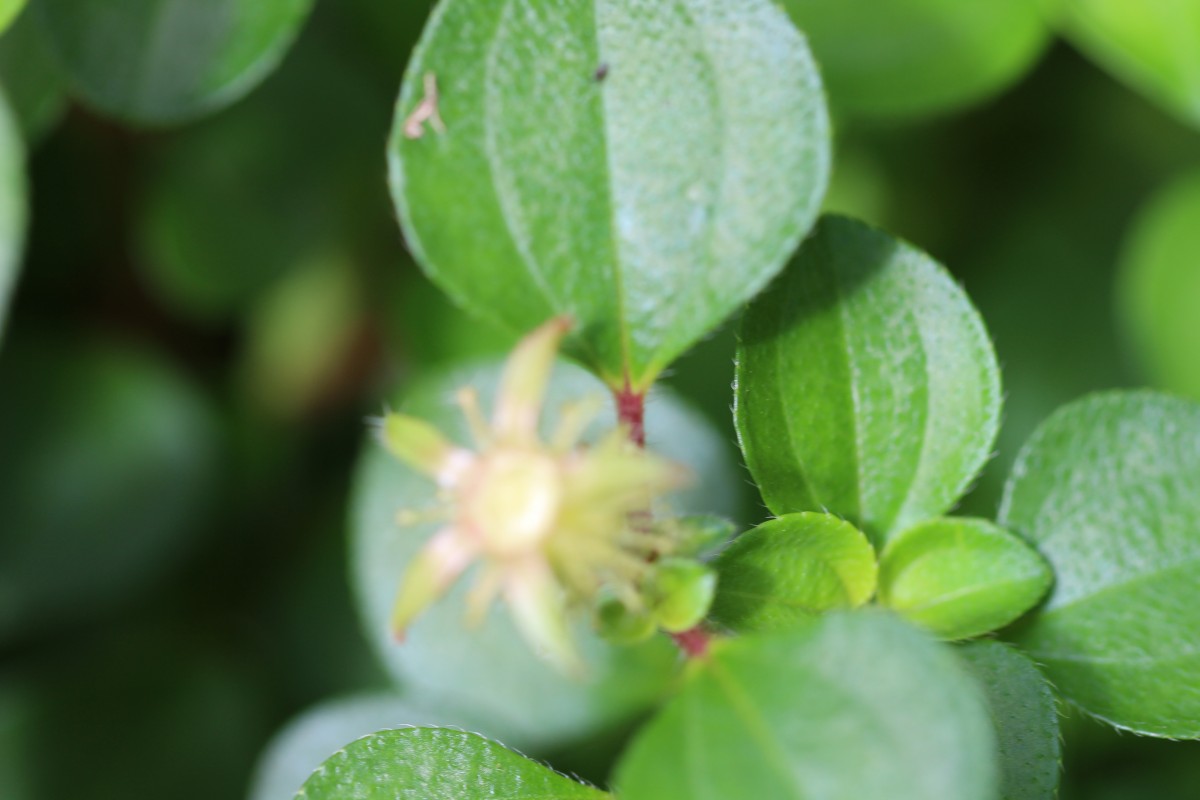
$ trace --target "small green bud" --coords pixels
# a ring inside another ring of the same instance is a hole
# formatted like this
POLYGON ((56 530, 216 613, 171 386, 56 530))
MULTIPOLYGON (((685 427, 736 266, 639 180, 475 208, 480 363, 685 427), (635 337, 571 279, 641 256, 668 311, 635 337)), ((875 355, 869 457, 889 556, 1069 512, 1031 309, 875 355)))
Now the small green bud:
POLYGON ((714 597, 717 583, 717 574, 712 568, 696 560, 680 558, 668 558, 658 563, 646 590, 646 597, 652 613, 659 626, 671 633, 679 633, 689 630, 699 624, 707 614, 714 597))
POLYGON ((644 641, 652 636, 657 630, 655 618, 645 610, 632 610, 619 600, 611 597, 602 600, 596 610, 595 621, 598 634, 605 640, 617 645, 631 645, 644 641))

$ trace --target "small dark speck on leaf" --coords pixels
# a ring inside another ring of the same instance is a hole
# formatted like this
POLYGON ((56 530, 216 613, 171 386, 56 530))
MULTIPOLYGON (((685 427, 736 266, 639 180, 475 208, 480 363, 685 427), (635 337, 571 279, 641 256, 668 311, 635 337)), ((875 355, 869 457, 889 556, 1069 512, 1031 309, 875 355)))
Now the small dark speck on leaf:
POLYGON ((603 82, 608 76, 610 69, 609 65, 606 63, 601 63, 594 72, 593 79, 597 82, 603 82))

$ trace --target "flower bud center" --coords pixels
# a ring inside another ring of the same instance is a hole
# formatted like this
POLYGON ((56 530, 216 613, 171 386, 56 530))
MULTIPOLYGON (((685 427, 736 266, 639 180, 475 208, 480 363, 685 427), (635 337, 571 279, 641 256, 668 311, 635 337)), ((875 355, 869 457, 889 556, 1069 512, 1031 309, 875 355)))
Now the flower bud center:
POLYGON ((519 451, 500 451, 486 456, 477 478, 468 491, 464 510, 472 527, 482 535, 484 548, 498 555, 515 555, 537 546, 551 533, 559 511, 562 489, 558 466, 553 458, 535 452, 519 451))

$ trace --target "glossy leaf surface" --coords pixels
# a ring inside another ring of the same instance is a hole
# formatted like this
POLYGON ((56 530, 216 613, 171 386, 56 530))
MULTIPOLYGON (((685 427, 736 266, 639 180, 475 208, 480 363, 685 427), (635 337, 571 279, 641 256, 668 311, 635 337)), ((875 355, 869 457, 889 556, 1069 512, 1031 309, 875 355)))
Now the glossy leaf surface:
POLYGON ((815 218, 829 170, 829 129, 819 79, 804 40, 770 0, 676 0, 567 0, 550 4, 533 0, 447 0, 436 9, 410 67, 400 96, 391 146, 392 191, 409 245, 430 276, 463 305, 522 334, 556 314, 569 314, 579 323, 568 350, 611 385, 646 388, 665 366, 762 288, 781 267, 815 218))
POLYGON ((333 756, 305 783, 296 800, 460 800, 503 798, 511 800, 601 800, 611 795, 579 783, 479 735, 445 728, 411 728, 381 732, 355 741, 333 756))
POLYGON ((1000 756, 1002 800, 1053 800, 1057 797, 1061 768, 1061 748, 1058 713, 1052 688, 1031 660, 1015 649, 994 641, 981 641, 968 644, 957 650, 969 670, 985 690, 997 736, 1000 756))
POLYGON ((1141 213, 1125 250, 1119 297, 1127 332, 1143 365, 1156 386, 1200 399, 1200 314, 1195 313, 1200 306, 1200 226, 1195 225, 1200 216, 1200 173, 1192 173, 1172 184, 1155 197, 1141 213))
POLYGON ((1200 518, 1200 404, 1149 392, 1113 392, 1090 396, 1059 410, 1030 438, 1014 466, 1001 509, 1001 523, 1032 541, 1052 564, 1057 582, 1045 605, 1016 633, 1016 640, 1044 670, 1062 695, 1089 713, 1117 726, 1146 734, 1176 738, 1200 738, 1200 518))
MULTIPOLYGON (((464 581, 415 620, 403 644, 396 644, 387 622, 404 568, 437 528, 436 523, 400 528, 395 521, 398 510, 427 508, 435 503, 435 488, 428 479, 410 470, 371 439, 358 466, 352 516, 353 539, 351 561, 360 610, 368 636, 393 675, 404 685, 435 696, 456 697, 462 705, 477 709, 482 722, 477 730, 524 751, 537 751, 626 721, 661 697, 677 666, 677 652, 664 636, 634 648, 608 646, 586 631, 588 620, 581 618, 576 634, 587 664, 587 681, 572 679, 540 659, 517 633, 508 609, 497 604, 479 628, 467 627, 464 605, 470 582, 464 581)), ((647 431, 649 448, 689 467, 698 476, 695 486, 677 496, 676 511, 727 513, 737 480, 718 437, 703 419, 666 393, 656 396, 648 406, 647 431)), ((484 408, 490 408, 499 372, 493 367, 433 375, 394 407, 429 421, 460 444, 472 441, 461 413, 450 401, 456 388, 472 385, 480 391, 484 408)), ((605 399, 606 389, 578 367, 559 362, 551 384, 546 426, 553 429, 555 413, 565 402, 589 396, 605 399)), ((599 432, 615 424, 609 415, 594 430, 599 432)))
POLYGON ((943 111, 979 101, 1014 82, 1032 65, 1051 37, 1040 0, 881 0, 850 2, 843 0, 783 0, 784 7, 808 37, 829 89, 831 107, 855 116, 877 118, 917 116, 943 111))
POLYGON ((1052 585, 1053 577, 1048 564, 1036 551, 1018 537, 986 520, 950 517, 925 522, 898 534, 883 552, 880 565, 880 603, 942 638, 950 640, 969 638, 1001 628, 1034 606, 1052 585))
POLYGON ((823 611, 854 608, 865 603, 875 591, 877 571, 875 553, 864 534, 849 524, 831 515, 806 512, 788 515, 766 522, 736 539, 715 561, 719 576, 717 596, 712 611, 714 621, 735 631, 766 631, 789 628, 823 611))
POLYGON ((737 364, 736 421, 746 461, 770 509, 777 515, 800 511, 827 511, 847 518, 878 543, 897 531, 945 512, 957 501, 988 457, 998 426, 1001 397, 997 360, 979 315, 951 276, 928 256, 882 232, 847 218, 825 217, 784 274, 748 309, 742 324, 737 364))
POLYGON ((1067 4, 1066 31, 1071 41, 1116 77, 1155 100, 1192 125, 1200 126, 1200 72, 1197 68, 1197 54, 1200 50, 1200 5, 1188 0, 1073 0, 1067 4))
POLYGON ((39 0, 36 8, 76 92, 93 107, 132 123, 157 125, 182 121, 222 107, 246 94, 277 65, 309 11, 313 0, 75 0, 39 0))
POLYGON ((746 637, 717 644, 674 700, 639 733, 617 768, 614 787, 621 800, 725 800, 729 798, 803 798, 807 800, 924 799, 993 800, 996 787, 995 741, 983 695, 951 652, 890 615, 857 612, 829 615, 785 634, 746 637))

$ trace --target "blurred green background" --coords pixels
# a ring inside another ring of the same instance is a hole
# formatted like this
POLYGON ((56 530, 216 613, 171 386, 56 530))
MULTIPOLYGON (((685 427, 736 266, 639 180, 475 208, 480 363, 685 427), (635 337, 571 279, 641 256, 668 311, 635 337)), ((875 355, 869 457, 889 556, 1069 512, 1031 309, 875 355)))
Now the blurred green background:
MULTIPOLYGON (((147 45, 130 20, 101 42, 99 17, 119 6, 136 22, 154 0, 32 0, 0 36, 0 81, 25 152, 23 253, 0 344, 0 799, 247 797, 257 761, 272 735, 297 713, 332 697, 387 689, 388 681, 363 640, 346 575, 346 508, 352 468, 368 418, 409 376, 466 357, 503 352, 513 339, 459 313, 423 278, 406 254, 388 200, 384 147, 400 76, 431 4, 422 0, 333 0, 265 3, 279 18, 241 19, 237 1, 220 0, 227 16, 168 19, 147 45), (129 88, 125 60, 139 58, 155 85, 129 88), (175 54, 172 36, 203 39, 212 52, 175 54), (221 35, 248 27, 273 36, 243 36, 225 53, 221 35)), ((957 275, 985 316, 1004 367, 1008 413, 996 456, 964 510, 992 515, 1008 465, 1026 436, 1054 407, 1092 389, 1149 384, 1200 397, 1200 133, 1186 87, 1157 79, 1152 45, 1148 66, 1093 30, 1105 19, 1042 16, 1051 3, 1029 0, 1023 17, 992 2, 968 4, 982 19, 958 19, 946 3, 896 3, 882 19, 823 3, 788 0, 788 9, 810 32, 827 77, 839 135, 829 208, 868 219, 930 252, 957 275), (908 71, 887 66, 886 57, 904 61, 909 22, 923 58, 908 71), (1053 35, 1068 30, 1078 49, 1053 35)), ((1200 798, 1200 746, 1122 737, 1073 716, 1067 722, 1065 799, 1200 798)), ((679 361, 669 379, 730 442, 731 324, 679 361)), ((744 523, 764 516, 751 487, 741 486, 744 523)), ((0 198, 0 248, 14 248, 0 198)), ((0 308, 11 271, 0 253, 0 308)))

